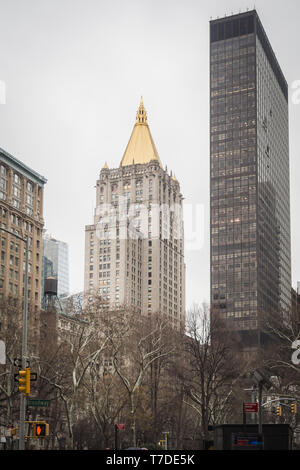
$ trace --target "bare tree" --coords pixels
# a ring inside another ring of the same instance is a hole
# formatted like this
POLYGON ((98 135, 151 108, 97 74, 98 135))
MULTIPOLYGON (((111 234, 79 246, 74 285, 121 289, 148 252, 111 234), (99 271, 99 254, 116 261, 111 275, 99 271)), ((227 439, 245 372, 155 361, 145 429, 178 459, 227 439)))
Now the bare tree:
POLYGON ((103 438, 105 447, 108 447, 114 431, 114 425, 128 401, 127 397, 120 386, 120 379, 113 365, 113 357, 116 348, 119 348, 123 343, 128 331, 128 327, 123 309, 113 311, 102 310, 98 312, 96 325, 102 339, 106 346, 104 352, 91 363, 85 381, 85 388, 87 392, 88 400, 88 405, 97 427, 101 433, 103 438))
POLYGON ((90 312, 84 311, 84 319, 80 316, 74 316, 70 321, 70 332, 61 337, 59 346, 52 357, 56 357, 56 362, 49 362, 43 363, 40 373, 40 377, 51 386, 53 391, 55 390, 58 398, 63 402, 68 431, 67 445, 73 449, 73 430, 74 426, 80 417, 84 415, 86 407, 86 398, 84 390, 87 373, 94 365, 100 361, 108 344, 109 336, 101 334, 98 328, 99 324, 95 310, 91 310, 90 312), (43 370, 48 372, 43 374, 43 370))
POLYGON ((194 409, 200 415, 201 431, 202 438, 207 440, 209 424, 224 422, 231 412, 231 404, 234 394, 234 388, 245 373, 246 367, 241 361, 241 356, 237 353, 236 342, 233 337, 233 333, 226 330, 225 325, 216 315, 212 315, 207 306, 201 306, 195 305, 189 313, 187 324, 187 335, 183 342, 184 360, 186 367, 180 371, 186 397, 186 403, 194 409))
POLYGON ((6 347, 6 364, 1 366, 0 367, 0 414, 2 424, 11 425, 18 419, 19 407, 19 394, 17 384, 14 380, 14 374, 18 371, 18 367, 15 363, 16 359, 21 358, 20 338, 22 337, 22 332, 20 320, 22 317, 22 313, 21 306, 18 302, 14 302, 13 299, 6 299, 1 302, 0 311, 1 309, 1 338, 4 342, 6 347))
POLYGON ((132 445, 136 448, 136 414, 138 402, 138 398, 146 373, 154 362, 171 354, 174 349, 163 340, 167 324, 158 316, 151 320, 145 317, 137 317, 136 312, 128 312, 126 316, 126 334, 123 335, 123 340, 118 342, 112 341, 113 353, 113 362, 115 369, 123 384, 127 392, 130 406, 132 435, 132 445))
MULTIPOLYGON (((273 377, 273 387, 270 392, 273 396, 290 398, 294 398, 299 409, 300 403, 300 319, 299 311, 292 306, 284 310, 274 311, 264 311, 260 314, 262 330, 266 339, 263 357, 263 363, 273 377)), ((283 407, 283 414, 280 420, 290 424, 294 429, 299 428, 298 415, 293 415, 290 411, 288 406, 283 407)), ((275 405, 279 403, 275 401, 275 405)))

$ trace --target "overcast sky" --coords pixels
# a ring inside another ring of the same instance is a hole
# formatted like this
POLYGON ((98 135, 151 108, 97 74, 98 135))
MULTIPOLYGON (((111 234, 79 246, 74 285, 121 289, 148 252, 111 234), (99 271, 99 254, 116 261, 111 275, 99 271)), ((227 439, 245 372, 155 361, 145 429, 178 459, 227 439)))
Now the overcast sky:
MULTIPOLYGON (((146 0, 0 0, 0 81, 5 84, 5 104, 0 104, 0 146, 46 178, 44 211, 45 227, 56 238, 68 243, 70 256, 70 288, 72 293, 82 290, 84 259, 84 226, 92 223, 95 203, 95 182, 106 160, 110 168, 118 167, 132 131, 141 94, 147 111, 150 129, 163 164, 175 173, 187 204, 203 216, 199 244, 186 242, 186 307, 209 300, 209 19, 253 9, 254 5, 244 1, 146 0)), ((258 0, 255 6, 290 87, 291 234, 292 238, 292 282, 294 287, 300 279, 300 224, 298 207, 300 202, 300 107, 293 88, 300 79, 299 38, 300 7, 298 0, 258 0)), ((192 229, 200 231, 196 225, 192 229)))

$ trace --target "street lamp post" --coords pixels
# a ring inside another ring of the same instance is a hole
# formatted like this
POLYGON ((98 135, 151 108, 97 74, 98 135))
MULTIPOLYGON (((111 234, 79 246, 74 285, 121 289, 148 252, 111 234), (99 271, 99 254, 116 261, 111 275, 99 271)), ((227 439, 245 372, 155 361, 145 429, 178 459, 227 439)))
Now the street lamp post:
MULTIPOLYGON (((24 371, 26 367, 27 351, 27 329, 28 307, 28 275, 29 253, 29 237, 24 238, 17 234, 1 227, 0 229, 19 239, 25 243, 25 262, 24 285, 24 301, 23 308, 22 331, 22 368, 24 371)), ((26 403, 26 397, 22 392, 20 395, 20 412, 19 435, 19 450, 25 450, 25 425, 26 403)))
POLYGON ((265 371, 259 370, 261 369, 257 369, 253 372, 253 376, 257 384, 258 388, 258 432, 262 437, 262 394, 263 388, 269 389, 273 386, 266 374, 265 371))

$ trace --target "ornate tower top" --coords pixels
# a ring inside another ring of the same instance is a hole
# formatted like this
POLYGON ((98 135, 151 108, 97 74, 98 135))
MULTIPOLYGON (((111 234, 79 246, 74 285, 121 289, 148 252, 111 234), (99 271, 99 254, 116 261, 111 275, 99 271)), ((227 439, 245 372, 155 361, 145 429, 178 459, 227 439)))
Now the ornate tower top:
POLYGON ((143 101, 143 97, 141 97, 140 104, 140 105, 137 112, 136 119, 136 124, 147 124, 147 114, 144 105, 143 101))
POLYGON ((148 125, 146 109, 145 109, 142 96, 136 117, 136 121, 130 138, 122 159, 120 165, 121 166, 126 166, 136 164, 143 164, 148 163, 152 160, 158 161, 161 168, 163 168, 157 151, 148 125))

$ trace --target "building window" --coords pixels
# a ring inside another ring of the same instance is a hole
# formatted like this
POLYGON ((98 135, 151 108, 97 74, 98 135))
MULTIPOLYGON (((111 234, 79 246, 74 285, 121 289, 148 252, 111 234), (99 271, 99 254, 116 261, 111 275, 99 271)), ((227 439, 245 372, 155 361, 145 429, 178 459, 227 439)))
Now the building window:
POLYGON ((33 184, 31 182, 27 181, 26 185, 26 189, 27 191, 28 192, 32 193, 33 191, 33 184))
POLYGON ((14 183, 18 185, 22 184, 21 183, 21 179, 19 175, 15 173, 14 176, 14 183))

